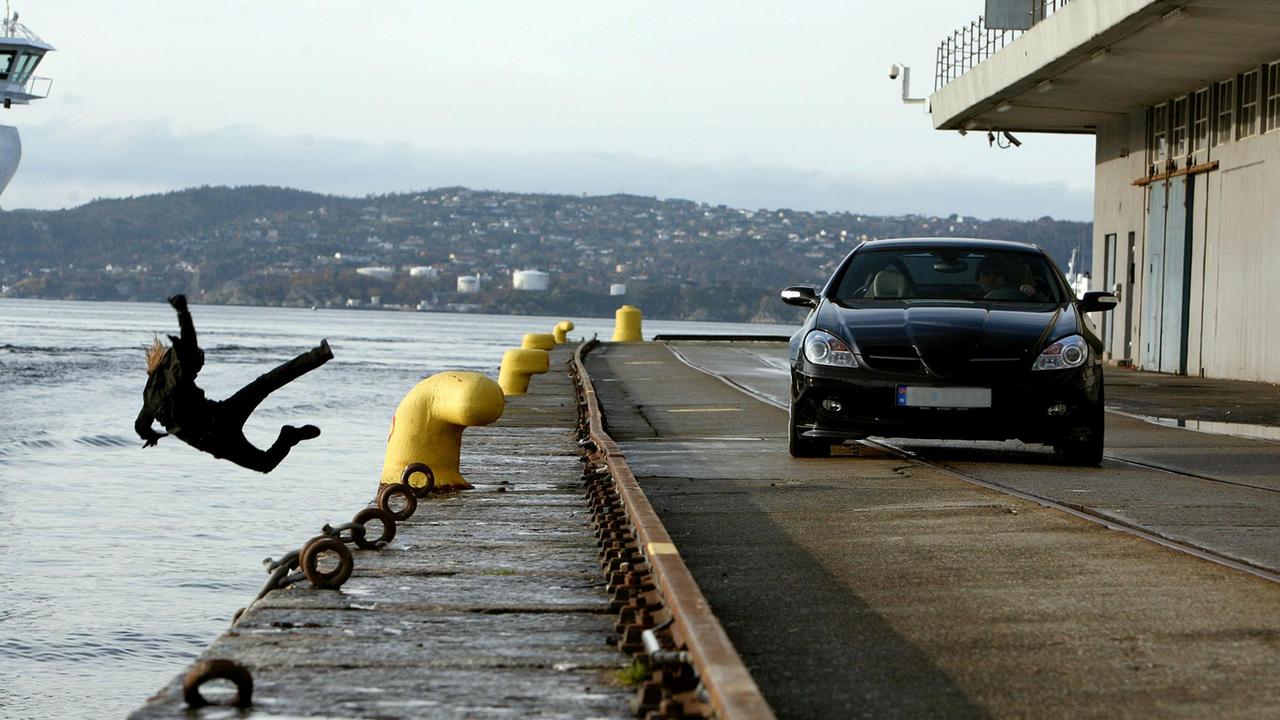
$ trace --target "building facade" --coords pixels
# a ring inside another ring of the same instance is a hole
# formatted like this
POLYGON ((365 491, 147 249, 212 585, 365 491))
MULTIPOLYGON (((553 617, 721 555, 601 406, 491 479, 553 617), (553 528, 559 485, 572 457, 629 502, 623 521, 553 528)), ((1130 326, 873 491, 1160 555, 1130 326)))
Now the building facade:
POLYGON ((1092 288, 1115 291, 1122 302, 1099 321, 1110 360, 1154 371, 1280 383, 1280 299, 1280 2, 1269 0, 987 0, 988 17, 1002 17, 1000 28, 979 20, 944 41, 939 49, 935 90, 929 102, 935 128, 995 134, 1027 132, 1086 133, 1096 136, 1092 288), (1008 19, 1030 15, 1021 27, 1008 19))

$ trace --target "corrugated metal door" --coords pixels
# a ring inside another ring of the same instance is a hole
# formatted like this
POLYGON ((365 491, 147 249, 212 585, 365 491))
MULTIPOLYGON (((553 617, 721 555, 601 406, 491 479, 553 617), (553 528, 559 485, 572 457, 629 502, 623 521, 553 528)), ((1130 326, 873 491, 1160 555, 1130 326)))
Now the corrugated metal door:
POLYGON ((1163 283, 1161 344, 1159 368, 1161 372, 1186 374, 1188 345, 1191 248, 1189 215, 1192 205, 1192 187, 1187 176, 1171 179, 1168 186, 1164 247, 1164 270, 1163 283))
POLYGON ((1143 343, 1142 368, 1185 375, 1186 369, 1191 271, 1190 213, 1191 203, 1189 185, 1185 176, 1150 185, 1150 202, 1148 208, 1148 231, 1144 257, 1146 272, 1142 332, 1143 343))
POLYGON ((1167 209, 1167 183, 1154 183, 1149 186, 1149 195, 1146 242, 1144 249, 1144 269, 1146 274, 1144 280, 1143 320, 1141 329, 1143 350, 1141 364, 1144 369, 1155 369, 1159 367, 1162 321, 1161 305, 1163 296, 1165 222, 1167 209))

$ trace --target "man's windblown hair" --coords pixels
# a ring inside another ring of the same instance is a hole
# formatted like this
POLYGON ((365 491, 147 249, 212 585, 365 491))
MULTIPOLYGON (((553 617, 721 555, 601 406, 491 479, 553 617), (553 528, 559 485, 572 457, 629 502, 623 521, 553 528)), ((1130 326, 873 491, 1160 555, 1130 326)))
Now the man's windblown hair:
POLYGON ((168 347, 157 334, 153 339, 152 344, 146 348, 146 365, 148 375, 152 374, 159 365, 168 349, 168 347))

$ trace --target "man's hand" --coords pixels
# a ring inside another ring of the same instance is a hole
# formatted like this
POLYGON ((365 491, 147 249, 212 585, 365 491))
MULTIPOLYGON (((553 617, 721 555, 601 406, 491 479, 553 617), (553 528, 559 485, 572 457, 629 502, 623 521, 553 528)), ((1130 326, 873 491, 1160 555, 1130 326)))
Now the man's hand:
POLYGON ((185 312, 188 308, 186 296, 182 294, 178 294, 168 298, 169 303, 177 312, 185 312))
POLYGON ((154 433, 145 440, 143 448, 153 447, 157 445, 158 440, 169 435, 166 433, 154 433))

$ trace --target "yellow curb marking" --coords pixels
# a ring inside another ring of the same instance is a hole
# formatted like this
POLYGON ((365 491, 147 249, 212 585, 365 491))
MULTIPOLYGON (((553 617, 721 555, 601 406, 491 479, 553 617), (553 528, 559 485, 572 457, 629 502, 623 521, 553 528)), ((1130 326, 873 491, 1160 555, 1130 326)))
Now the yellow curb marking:
POLYGON ((645 556, 666 555, 679 555, 675 545, 671 543, 649 543, 646 547, 645 556))

